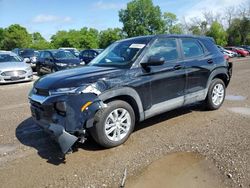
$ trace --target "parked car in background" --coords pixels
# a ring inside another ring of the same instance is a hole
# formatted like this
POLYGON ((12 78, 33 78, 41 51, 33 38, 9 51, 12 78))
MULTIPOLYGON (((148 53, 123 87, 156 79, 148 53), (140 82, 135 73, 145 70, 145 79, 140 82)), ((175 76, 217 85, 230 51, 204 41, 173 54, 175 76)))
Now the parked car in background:
POLYGON ((48 50, 40 51, 40 53, 38 59, 36 68, 38 76, 44 74, 58 71, 70 68, 78 67, 82 65, 84 65, 84 63, 81 63, 79 59, 70 52, 71 51, 56 49, 58 50, 48 50))
POLYGON ((87 64, 91 61, 99 54, 104 50, 102 49, 87 49, 89 50, 84 50, 80 52, 79 57, 79 59, 87 64))
POLYGON ((24 60, 27 63, 29 63, 33 70, 36 70, 36 66, 37 58, 39 55, 39 51, 37 51, 33 49, 20 49, 18 53, 19 53, 19 57, 20 55, 24 60))
POLYGON ((250 46, 244 45, 239 47, 242 48, 246 50, 250 53, 250 46))
POLYGON ((240 56, 245 57, 249 55, 249 52, 241 48, 233 47, 225 47, 225 49, 233 51, 239 54, 240 56))
POLYGON ((11 51, 14 53, 20 56, 20 53, 22 49, 18 48, 15 48, 11 51))
POLYGON ((81 53, 75 48, 63 47, 58 49, 70 51, 72 53, 74 54, 72 55, 76 55, 74 56, 79 57, 79 53, 81 53))
POLYGON ((33 73, 32 69, 29 64, 27 64, 24 62, 23 61, 21 57, 20 57, 16 54, 12 52, 0 52, 0 83, 9 83, 25 81, 31 81, 33 78, 33 73))
POLYGON ((104 147, 109 148, 120 145, 125 142, 133 131, 136 123, 167 111, 175 109, 199 101, 203 101, 208 110, 215 110, 220 108, 223 103, 232 72, 232 64, 227 62, 224 58, 222 54, 210 38, 180 35, 157 35, 155 36, 145 36, 132 38, 119 41, 112 44, 86 66, 72 70, 65 70, 48 75, 37 81, 34 85, 29 95, 29 99, 31 106, 31 111, 34 121, 41 127, 52 135, 59 144, 63 153, 67 153, 75 142, 83 143, 89 134, 93 137, 95 141, 104 147))
POLYGON ((217 45, 217 46, 223 54, 224 54, 230 57, 231 58, 239 56, 237 55, 239 54, 233 51, 229 50, 228 50, 224 48, 221 46, 217 45))

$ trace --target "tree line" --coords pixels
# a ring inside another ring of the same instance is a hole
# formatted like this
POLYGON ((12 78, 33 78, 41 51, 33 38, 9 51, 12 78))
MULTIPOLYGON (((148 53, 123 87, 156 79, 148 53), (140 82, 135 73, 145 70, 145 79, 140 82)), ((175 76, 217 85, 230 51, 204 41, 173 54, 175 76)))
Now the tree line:
POLYGON ((123 26, 122 28, 110 28, 99 32, 97 29, 84 27, 78 30, 73 29, 68 31, 60 30, 50 38, 49 42, 38 32, 30 34, 25 27, 18 24, 13 24, 6 28, 0 28, 0 49, 7 50, 11 50, 14 48, 24 48, 45 49, 64 47, 72 47, 80 49, 100 48, 104 48, 115 41, 125 38, 143 35, 160 34, 182 34, 205 35, 213 37, 217 44, 224 46, 227 45, 241 45, 245 44, 250 45, 250 0, 246 4, 246 6, 233 7, 229 7, 219 13, 207 12, 206 11, 202 13, 203 16, 199 18, 192 18, 186 21, 185 17, 178 19, 174 13, 168 12, 162 12, 159 6, 153 4, 152 0, 131 0, 125 9, 121 9, 118 14, 120 22, 122 22, 123 26))

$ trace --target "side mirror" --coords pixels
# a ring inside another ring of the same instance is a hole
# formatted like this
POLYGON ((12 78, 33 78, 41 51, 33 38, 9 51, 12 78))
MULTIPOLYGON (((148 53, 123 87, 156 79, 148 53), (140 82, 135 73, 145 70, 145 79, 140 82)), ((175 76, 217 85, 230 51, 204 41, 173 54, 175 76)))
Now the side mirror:
POLYGON ((153 56, 149 57, 148 61, 143 63, 141 63, 142 67, 147 68, 145 67, 152 66, 159 66, 164 64, 165 60, 165 58, 158 56, 153 56))

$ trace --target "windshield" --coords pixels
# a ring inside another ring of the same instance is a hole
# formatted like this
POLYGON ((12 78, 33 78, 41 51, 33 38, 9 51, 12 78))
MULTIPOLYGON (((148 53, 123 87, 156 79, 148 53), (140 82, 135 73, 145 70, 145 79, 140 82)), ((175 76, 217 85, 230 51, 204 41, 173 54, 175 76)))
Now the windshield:
POLYGON ((117 42, 116 42, 111 45, 107 48, 98 56, 90 63, 90 65, 97 66, 103 66, 122 67, 126 66, 131 65, 131 64, 141 52, 151 39, 151 37, 147 37, 143 38, 133 39, 117 42))
POLYGON ((22 62, 22 60, 19 56, 15 55, 7 54, 0 54, 0 63, 11 62, 22 62))
POLYGON ((72 59, 77 58, 69 51, 65 51, 62 50, 58 51, 52 51, 52 53, 54 57, 54 58, 59 59, 72 59))

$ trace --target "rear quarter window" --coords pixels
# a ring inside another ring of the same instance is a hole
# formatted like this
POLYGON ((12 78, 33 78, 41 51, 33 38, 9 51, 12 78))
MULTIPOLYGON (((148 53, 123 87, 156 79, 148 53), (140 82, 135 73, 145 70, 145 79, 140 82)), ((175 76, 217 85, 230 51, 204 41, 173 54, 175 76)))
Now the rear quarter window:
POLYGON ((204 51, 200 43, 195 39, 181 39, 182 46, 183 50, 184 57, 189 58, 200 56, 202 56, 204 53, 204 51))

